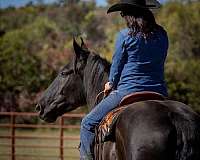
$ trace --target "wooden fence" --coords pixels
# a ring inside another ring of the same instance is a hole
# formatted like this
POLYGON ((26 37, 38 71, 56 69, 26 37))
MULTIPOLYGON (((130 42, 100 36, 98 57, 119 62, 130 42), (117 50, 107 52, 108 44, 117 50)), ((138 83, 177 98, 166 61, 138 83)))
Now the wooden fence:
MULTIPOLYGON (((59 122, 56 124, 22 124, 16 123, 16 117, 19 116, 25 116, 38 117, 38 113, 22 112, 0 112, 0 116, 9 116, 10 120, 10 123, 0 123, 0 129, 5 128, 9 128, 10 130, 8 135, 0 135, 0 140, 3 139, 9 139, 10 144, 1 144, 0 142, 0 147, 8 147, 10 148, 10 152, 9 154, 3 153, 0 154, 0 160, 2 156, 6 156, 10 157, 11 160, 17 160, 16 156, 24 157, 24 159, 38 159, 40 156, 40 160, 43 156, 44 160, 46 158, 53 158, 61 160, 69 159, 64 154, 64 149, 68 148, 77 150, 78 149, 74 147, 64 146, 64 142, 68 141, 79 140, 79 136, 65 136, 65 134, 64 130, 67 129, 79 129, 81 125, 66 125, 65 123, 65 119, 72 119, 76 118, 80 119, 85 115, 83 114, 64 114, 60 119, 59 117, 59 122), (35 128, 40 129, 38 128, 58 129, 59 131, 59 136, 55 137, 56 136, 42 136, 38 136, 16 135, 16 129, 19 128, 24 128, 24 129, 28 128, 35 129, 35 128), (52 149, 59 148, 59 155, 54 157, 51 155, 52 156, 44 155, 34 155, 16 154, 16 148, 20 148, 18 147, 23 148, 48 148, 52 149), (30 139, 53 140, 57 140, 59 141, 59 145, 29 145, 25 144, 25 145, 20 144, 16 144, 16 139, 24 139, 22 140, 30 139)), ((74 159, 78 159, 78 157, 74 157, 74 159)))

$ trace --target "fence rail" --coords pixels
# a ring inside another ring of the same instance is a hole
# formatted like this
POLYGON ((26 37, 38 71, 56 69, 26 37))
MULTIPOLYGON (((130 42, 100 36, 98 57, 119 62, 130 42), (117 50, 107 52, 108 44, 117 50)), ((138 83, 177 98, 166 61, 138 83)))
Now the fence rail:
MULTIPOLYGON (((76 147, 74 147, 64 146, 64 141, 67 140, 65 141, 79 140, 79 136, 65 136, 64 133, 64 129, 77 129, 81 127, 78 125, 66 125, 65 123, 65 119, 72 119, 77 118, 81 119, 85 114, 82 113, 78 114, 71 113, 69 114, 65 114, 59 119, 59 123, 57 124, 20 124, 16 123, 16 117, 19 116, 25 116, 38 117, 38 113, 22 112, 0 112, 0 116, 9 116, 10 120, 10 123, 0 123, 0 129, 3 128, 9 128, 10 130, 10 135, 0 135, 0 139, 10 139, 10 144, 1 144, 0 142, 0 147, 8 147, 11 149, 11 153, 9 154, 6 153, 0 154, 0 160, 2 156, 3 157, 7 156, 11 157, 11 160, 17 160, 16 157, 21 157, 25 159, 27 159, 27 157, 31 158, 31 159, 35 157, 36 158, 40 157, 47 158, 59 158, 60 160, 64 160, 64 158, 70 158, 65 156, 64 155, 64 149, 76 149, 76 147), (55 137, 56 136, 50 136, 32 135, 34 136, 26 135, 16 135, 16 129, 18 128, 29 128, 33 129, 36 128, 36 129, 40 128, 59 129, 59 136, 55 137), (59 148, 59 156, 47 155, 36 155, 16 154, 16 148, 42 148, 52 148, 50 149, 56 148, 54 149, 59 148), (55 140, 59 140, 59 145, 27 145, 29 144, 24 145, 20 144, 16 144, 16 139, 21 139, 25 140, 30 139, 55 140)), ((78 158, 79 157, 75 157, 71 156, 71 158, 78 158)))

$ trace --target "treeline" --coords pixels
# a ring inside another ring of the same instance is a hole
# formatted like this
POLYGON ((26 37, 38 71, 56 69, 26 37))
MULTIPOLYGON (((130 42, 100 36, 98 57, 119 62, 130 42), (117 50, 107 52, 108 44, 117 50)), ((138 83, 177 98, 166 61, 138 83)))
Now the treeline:
MULTIPOLYGON (((116 32, 124 26, 124 22, 117 13, 106 15, 106 8, 97 7, 94 2, 86 2, 74 1, 68 5, 63 0, 58 3, 49 5, 40 4, 36 6, 32 4, 17 9, 12 7, 0 10, 0 102, 0 111, 34 111, 34 105, 37 98, 41 93, 51 82, 62 65, 67 63, 70 59, 73 53, 72 46, 72 37, 81 35, 86 41, 88 46, 93 50, 109 60, 111 60, 116 32)), ((166 77, 169 90, 169 94, 170 98, 183 102, 192 106, 195 110, 200 112, 200 52, 200 7, 199 2, 191 3, 182 3, 177 1, 173 1, 165 4, 160 10, 155 12, 157 21, 166 29, 169 35, 170 43, 169 55, 167 60, 166 69, 166 77)))
POLYGON ((157 15, 158 21, 164 26, 168 33, 170 42, 169 52, 166 67, 165 66, 166 72, 166 77, 168 85, 170 98, 183 102, 192 106, 196 110, 200 112, 200 84, 199 86, 200 78, 200 20, 199 22, 200 16, 200 2, 191 3, 191 1, 181 1, 185 3, 178 2, 174 1, 166 4, 157 15))

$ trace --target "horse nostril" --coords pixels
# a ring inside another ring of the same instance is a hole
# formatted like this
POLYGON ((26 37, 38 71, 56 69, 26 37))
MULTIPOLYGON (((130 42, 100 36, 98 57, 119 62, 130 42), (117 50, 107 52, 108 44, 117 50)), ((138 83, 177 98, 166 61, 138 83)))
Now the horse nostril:
POLYGON ((36 112, 40 112, 41 110, 42 109, 40 104, 37 104, 35 108, 36 112))

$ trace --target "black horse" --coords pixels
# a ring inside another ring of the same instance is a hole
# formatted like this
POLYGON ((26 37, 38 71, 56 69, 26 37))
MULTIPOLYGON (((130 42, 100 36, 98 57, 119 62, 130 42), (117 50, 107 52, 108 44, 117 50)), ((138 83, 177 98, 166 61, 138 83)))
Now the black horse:
MULTIPOLYGON (((110 142, 104 143, 102 155, 103 159, 108 160, 114 159, 121 160, 200 160, 200 117, 191 108, 180 102, 168 100, 163 101, 155 100, 147 100, 130 104, 128 108, 121 113, 116 123, 115 136, 115 142, 110 142)), ((65 113, 87 104, 90 109, 94 107, 96 95, 103 90, 105 82, 107 82, 109 72, 110 64, 99 56, 89 51, 82 42, 81 46, 74 40, 75 59, 61 69, 57 77, 44 93, 38 103, 36 108, 39 112, 40 118, 48 122, 52 122, 65 113)))

